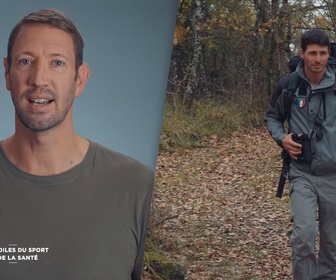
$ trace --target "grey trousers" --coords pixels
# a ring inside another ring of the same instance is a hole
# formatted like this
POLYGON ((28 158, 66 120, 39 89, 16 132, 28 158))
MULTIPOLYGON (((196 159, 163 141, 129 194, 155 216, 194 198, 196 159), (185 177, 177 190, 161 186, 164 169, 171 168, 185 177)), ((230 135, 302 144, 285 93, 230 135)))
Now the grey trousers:
POLYGON ((336 279, 336 173, 328 176, 315 176, 309 173, 305 173, 292 166, 290 172, 290 186, 291 208, 291 213, 293 221, 292 250, 293 280, 311 280, 320 279, 318 280, 336 279), (320 238, 319 249, 316 253, 316 239, 319 230, 320 238), (318 222, 316 220, 318 214, 318 222))

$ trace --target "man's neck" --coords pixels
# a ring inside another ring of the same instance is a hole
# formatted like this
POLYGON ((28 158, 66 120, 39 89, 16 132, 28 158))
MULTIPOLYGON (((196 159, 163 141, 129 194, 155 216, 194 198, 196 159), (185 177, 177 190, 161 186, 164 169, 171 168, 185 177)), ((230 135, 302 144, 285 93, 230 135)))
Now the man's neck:
POLYGON ((23 133, 16 132, 13 136, 7 139, 2 142, 2 148, 9 159, 16 167, 25 172, 35 175, 39 175, 43 176, 54 175, 64 172, 79 164, 84 158, 87 152, 89 145, 89 141, 76 134, 72 131, 68 133, 56 133, 51 131, 39 133, 32 132, 27 130, 23 133))
POLYGON ((324 76, 325 72, 326 71, 324 71, 320 73, 313 73, 306 71, 305 70, 305 74, 306 78, 309 82, 312 88, 313 87, 314 87, 318 85, 322 80, 324 76))

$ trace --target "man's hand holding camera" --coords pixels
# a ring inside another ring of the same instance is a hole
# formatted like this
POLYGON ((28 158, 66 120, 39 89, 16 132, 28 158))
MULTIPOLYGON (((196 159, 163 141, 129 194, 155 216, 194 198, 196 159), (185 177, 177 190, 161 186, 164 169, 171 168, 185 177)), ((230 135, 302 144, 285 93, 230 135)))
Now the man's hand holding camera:
MULTIPOLYGON (((292 137, 293 133, 289 133, 291 134, 288 134, 283 138, 282 143, 283 148, 288 152, 290 156, 293 160, 297 160, 298 155, 300 155, 302 151, 302 146, 301 144, 294 141, 293 141, 292 137)), ((297 136, 301 137, 302 133, 297 136)))
POLYGON ((312 156, 310 144, 310 140, 307 134, 302 134, 304 133, 298 134, 290 133, 285 136, 282 141, 283 148, 287 151, 292 159, 299 162, 311 162, 312 160, 312 156))

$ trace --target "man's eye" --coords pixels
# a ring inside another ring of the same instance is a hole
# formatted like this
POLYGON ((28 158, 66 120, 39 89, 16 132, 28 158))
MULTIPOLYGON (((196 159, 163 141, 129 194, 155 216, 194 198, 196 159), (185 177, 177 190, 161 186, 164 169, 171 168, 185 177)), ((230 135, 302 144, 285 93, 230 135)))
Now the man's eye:
POLYGON ((20 65, 28 65, 32 62, 30 60, 26 59, 21 59, 19 62, 20 65))
POLYGON ((54 60, 54 65, 58 67, 61 66, 65 65, 64 64, 62 61, 56 60, 55 62, 54 60))

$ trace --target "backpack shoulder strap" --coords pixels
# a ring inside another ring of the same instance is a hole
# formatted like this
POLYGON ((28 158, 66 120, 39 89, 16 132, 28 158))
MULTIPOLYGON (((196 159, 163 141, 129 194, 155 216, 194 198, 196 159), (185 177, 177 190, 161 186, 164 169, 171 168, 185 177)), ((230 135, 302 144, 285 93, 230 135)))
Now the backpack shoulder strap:
POLYGON ((286 103, 285 108, 285 112, 287 116, 287 122, 288 124, 291 116, 291 108, 292 100, 298 85, 299 80, 299 76, 297 72, 296 71, 289 74, 289 80, 287 90, 286 103))

